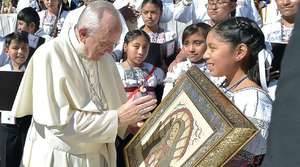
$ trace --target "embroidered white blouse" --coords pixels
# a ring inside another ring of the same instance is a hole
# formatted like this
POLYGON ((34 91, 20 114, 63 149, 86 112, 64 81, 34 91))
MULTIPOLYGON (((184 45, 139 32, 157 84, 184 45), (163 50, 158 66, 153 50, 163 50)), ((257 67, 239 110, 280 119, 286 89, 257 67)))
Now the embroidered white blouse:
POLYGON ((273 22, 265 25, 262 28, 262 30, 265 36, 265 40, 269 42, 276 43, 288 43, 288 41, 292 34, 293 27, 287 27, 281 24, 280 18, 279 20, 273 22))
MULTIPOLYGON (((47 34, 51 36, 51 34, 53 30, 53 26, 57 17, 48 14, 47 10, 43 10, 39 12, 38 13, 38 14, 40 18, 40 28, 47 34)), ((57 21, 56 25, 58 29, 58 34, 59 34, 61 30, 65 19, 68 13, 67 11, 62 11, 57 21)))
POLYGON ((156 67, 156 68, 149 78, 146 80, 147 77, 151 71, 154 66, 153 65, 148 63, 144 63, 143 67, 139 68, 134 68, 126 70, 122 65, 121 63, 117 62, 116 63, 117 67, 123 84, 125 88, 136 88, 141 86, 141 84, 146 87, 150 87, 154 88, 158 85, 164 84, 163 83, 163 82, 165 75, 161 68, 156 67))
POLYGON ((247 118, 261 131, 244 149, 246 151, 254 155, 259 155, 267 153, 267 140, 269 131, 269 127, 271 119, 272 107, 272 101, 268 94, 261 89, 252 87, 250 88, 246 88, 233 92, 228 91, 226 94, 229 98, 247 118))

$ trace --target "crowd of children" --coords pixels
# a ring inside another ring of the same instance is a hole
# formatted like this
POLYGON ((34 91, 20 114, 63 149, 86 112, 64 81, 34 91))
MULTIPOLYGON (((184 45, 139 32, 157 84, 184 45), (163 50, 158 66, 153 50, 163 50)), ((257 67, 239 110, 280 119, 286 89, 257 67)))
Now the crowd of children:
MULTIPOLYGON (((119 46, 114 49, 113 56, 126 92, 128 99, 145 94, 150 94, 157 97, 158 101, 163 100, 185 72, 193 66, 197 66, 239 109, 260 131, 258 136, 253 140, 229 162, 227 166, 259 166, 268 150, 266 146, 269 126, 271 119, 272 107, 279 75, 272 77, 272 67, 276 66, 271 60, 275 58, 272 53, 272 47, 274 43, 287 44, 291 36, 300 0, 272 0, 267 2, 260 0, 183 0, 179 1, 155 0, 134 1, 130 0, 117 0, 112 2, 119 11, 122 27, 122 34, 119 41, 119 46)), ((43 43, 53 39, 62 33, 68 33, 69 28, 73 28, 86 4, 94 0, 77 1, 49 0, 19 0, 18 5, 13 8, 17 11, 16 32, 11 33, 4 37, 0 37, 0 71, 7 71, 24 72, 27 64, 35 49, 43 43)), ((131 126, 130 131, 134 135, 143 122, 140 124, 131 126)), ((280 63, 282 56, 278 59, 278 55, 274 54, 280 63)), ((0 157, 0 162, 6 158, 0 157)), ((276 69, 278 74, 280 69, 276 69)))

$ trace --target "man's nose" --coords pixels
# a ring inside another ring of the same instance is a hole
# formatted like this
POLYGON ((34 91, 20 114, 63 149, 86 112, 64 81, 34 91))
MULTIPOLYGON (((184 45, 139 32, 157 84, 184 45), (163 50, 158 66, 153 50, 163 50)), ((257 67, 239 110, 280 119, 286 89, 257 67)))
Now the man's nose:
POLYGON ((109 53, 113 53, 112 52, 114 48, 114 45, 110 45, 105 48, 105 52, 109 53))

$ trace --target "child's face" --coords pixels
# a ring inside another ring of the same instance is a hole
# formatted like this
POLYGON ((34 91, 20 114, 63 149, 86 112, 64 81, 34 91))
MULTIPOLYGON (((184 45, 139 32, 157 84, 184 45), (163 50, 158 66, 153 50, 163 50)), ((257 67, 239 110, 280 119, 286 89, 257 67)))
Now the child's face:
POLYGON ((159 8, 159 7, 154 4, 150 3, 147 3, 143 6, 142 11, 142 16, 145 26, 152 27, 158 25, 158 23, 160 18, 161 12, 159 8))
POLYGON ((18 20, 17 23, 17 29, 20 33, 22 31, 30 33, 34 33, 35 31, 34 22, 33 24, 29 24, 29 25, 25 22, 21 20, 18 20))
POLYGON ((21 42, 20 43, 15 41, 16 40, 12 40, 10 44, 6 49, 6 53, 10 58, 13 63, 20 65, 24 64, 29 54, 29 48, 27 43, 21 42))
POLYGON ((212 30, 208 34, 206 41, 207 41, 207 49, 203 57, 206 60, 207 66, 212 76, 220 77, 221 76, 226 76, 230 75, 233 71, 237 69, 238 65, 238 64, 234 58, 235 51, 234 50, 230 42, 225 42, 219 35, 212 30))
POLYGON ((200 61, 203 57, 204 52, 205 54, 206 48, 205 37, 200 33, 195 33, 187 37, 184 41, 183 46, 183 50, 187 55, 187 56, 191 61, 192 62, 196 62, 200 61))
POLYGON ((124 46, 124 51, 127 57, 127 61, 129 61, 131 65, 138 66, 142 65, 144 61, 145 60, 148 53, 150 43, 149 45, 149 43, 145 38, 144 36, 139 36, 124 46))

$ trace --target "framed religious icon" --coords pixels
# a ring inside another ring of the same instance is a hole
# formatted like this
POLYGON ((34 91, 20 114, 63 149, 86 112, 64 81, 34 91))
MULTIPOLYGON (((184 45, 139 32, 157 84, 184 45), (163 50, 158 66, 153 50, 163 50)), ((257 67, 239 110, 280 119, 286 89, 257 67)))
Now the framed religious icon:
POLYGON ((258 129, 236 108, 233 104, 197 67, 193 67, 183 77, 163 100, 153 113, 151 117, 146 121, 143 127, 128 144, 124 149, 126 165, 132 167, 148 167, 157 166, 161 167, 170 166, 180 166, 187 167, 196 166, 211 167, 224 165, 258 133, 258 129))

